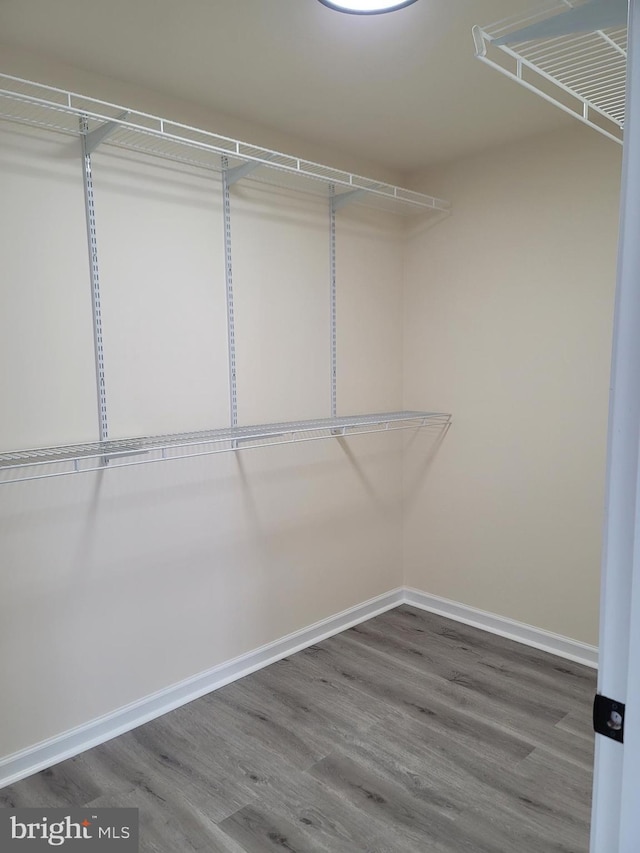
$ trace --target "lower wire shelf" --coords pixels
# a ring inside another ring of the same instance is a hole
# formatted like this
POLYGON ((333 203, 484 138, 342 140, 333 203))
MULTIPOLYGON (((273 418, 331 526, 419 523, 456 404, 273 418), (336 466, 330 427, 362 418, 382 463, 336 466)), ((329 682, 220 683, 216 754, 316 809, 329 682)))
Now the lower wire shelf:
POLYGON ((0 484, 13 483, 118 467, 129 466, 267 446, 380 432, 428 427, 444 429, 451 423, 451 414, 432 412, 400 411, 394 412, 236 427, 194 432, 142 437, 14 451, 0 453, 0 484))

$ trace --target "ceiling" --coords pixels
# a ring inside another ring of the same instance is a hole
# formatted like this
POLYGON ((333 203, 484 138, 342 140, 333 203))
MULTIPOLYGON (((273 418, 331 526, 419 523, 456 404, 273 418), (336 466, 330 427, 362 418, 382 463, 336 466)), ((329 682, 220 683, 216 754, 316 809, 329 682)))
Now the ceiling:
POLYGON ((471 29, 535 7, 539 0, 422 0, 390 15, 352 16, 333 11, 315 0, 0 0, 0 30, 2 41, 78 67, 204 105, 218 112, 269 127, 343 151, 353 152, 396 171, 408 172, 534 133, 572 124, 573 119, 474 59, 471 29))

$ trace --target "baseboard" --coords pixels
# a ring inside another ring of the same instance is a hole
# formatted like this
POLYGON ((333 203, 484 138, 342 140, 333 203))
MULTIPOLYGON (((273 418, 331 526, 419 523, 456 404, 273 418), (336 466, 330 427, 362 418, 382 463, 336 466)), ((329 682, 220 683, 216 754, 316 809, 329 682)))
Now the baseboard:
POLYGON ((596 647, 495 614, 480 610, 476 608, 410 588, 405 588, 405 603, 516 641, 521 643, 579 663, 594 668, 598 667, 598 651, 596 647))
POLYGON ((0 759, 0 789, 107 741, 279 660, 404 603, 493 633, 591 667, 597 667, 598 648, 523 623, 411 588, 398 588, 314 624, 158 692, 48 740, 0 759))
POLYGON ((403 603, 405 590, 399 588, 369 600, 197 675, 178 683, 74 729, 8 756, 0 760, 0 788, 4 787, 107 741, 281 659, 395 607, 403 603))

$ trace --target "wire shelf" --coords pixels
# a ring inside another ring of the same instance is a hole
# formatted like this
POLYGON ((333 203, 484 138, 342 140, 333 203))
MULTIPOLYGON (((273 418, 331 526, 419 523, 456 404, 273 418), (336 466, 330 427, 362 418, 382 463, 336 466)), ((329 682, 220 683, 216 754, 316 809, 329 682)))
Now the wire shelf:
POLYGON ((222 172, 222 158, 226 158, 228 169, 254 163, 255 169, 246 178, 281 187, 299 190, 328 198, 359 191, 351 197, 354 203, 401 214, 423 214, 440 217, 449 213, 450 203, 440 199, 222 136, 213 133, 127 108, 6 75, 0 75, 0 117, 16 122, 73 135, 80 136, 80 118, 87 118, 88 133, 109 128, 109 133, 101 144, 137 151, 162 158, 222 172))
POLYGON ((443 429, 451 423, 450 414, 430 412, 400 411, 395 412, 267 424, 156 436, 151 436, 5 452, 0 453, 0 484, 13 483, 118 467, 129 466, 267 446, 389 431, 429 427, 443 429))
POLYGON ((625 114, 627 42, 627 27, 622 27, 527 41, 511 46, 494 44, 495 40, 506 36, 513 32, 584 4, 587 0, 551 0, 524 17, 509 18, 484 27, 474 27, 473 33, 477 58, 509 77, 616 142, 622 143, 625 114))

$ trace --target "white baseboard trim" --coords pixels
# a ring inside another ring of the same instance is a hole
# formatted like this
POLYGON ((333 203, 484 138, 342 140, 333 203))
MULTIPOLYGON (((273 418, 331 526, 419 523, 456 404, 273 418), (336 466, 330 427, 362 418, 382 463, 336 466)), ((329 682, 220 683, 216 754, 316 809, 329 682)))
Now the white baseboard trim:
POLYGON ((236 680, 397 606, 404 602, 404 589, 398 588, 353 607, 176 684, 71 730, 8 756, 0 760, 0 789, 107 741, 236 680))
POLYGON ((473 607, 410 588, 405 588, 404 602, 413 606, 484 630, 596 669, 598 665, 598 651, 596 647, 495 614, 480 610, 473 607))
POLYGON ((360 604, 215 667, 50 739, 0 759, 0 789, 105 742, 262 668, 404 603, 493 633, 591 667, 597 667, 598 648, 523 623, 411 588, 398 588, 360 604))

